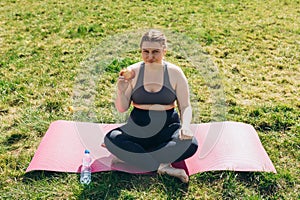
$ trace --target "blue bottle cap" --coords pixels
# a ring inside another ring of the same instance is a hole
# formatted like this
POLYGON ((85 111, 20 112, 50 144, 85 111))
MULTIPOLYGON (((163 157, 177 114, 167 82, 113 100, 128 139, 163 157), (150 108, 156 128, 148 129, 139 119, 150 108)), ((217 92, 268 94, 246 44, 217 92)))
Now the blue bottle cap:
POLYGON ((86 149, 84 153, 87 154, 91 153, 90 152, 90 151, 86 149))

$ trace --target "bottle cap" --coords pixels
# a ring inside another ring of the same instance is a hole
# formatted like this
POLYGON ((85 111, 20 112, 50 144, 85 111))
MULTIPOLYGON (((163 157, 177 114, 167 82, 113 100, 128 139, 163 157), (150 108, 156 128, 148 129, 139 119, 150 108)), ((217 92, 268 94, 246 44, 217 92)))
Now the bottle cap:
POLYGON ((84 153, 87 154, 91 153, 90 152, 87 148, 84 153))

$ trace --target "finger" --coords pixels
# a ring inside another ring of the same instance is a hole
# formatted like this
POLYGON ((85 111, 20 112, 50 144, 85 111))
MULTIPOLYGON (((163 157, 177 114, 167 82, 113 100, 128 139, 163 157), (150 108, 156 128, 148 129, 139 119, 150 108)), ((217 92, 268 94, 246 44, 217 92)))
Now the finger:
POLYGON ((128 82, 127 78, 126 80, 124 76, 119 76, 118 80, 119 78, 119 80, 127 83, 128 82))
POLYGON ((182 135, 181 140, 186 140, 187 139, 184 135, 183 137, 182 135))
POLYGON ((179 132, 179 139, 182 140, 183 138, 182 139, 183 135, 183 131, 182 128, 179 132))
POLYGON ((188 135, 190 136, 185 136, 186 140, 190 140, 194 137, 192 136, 188 135))
POLYGON ((181 130, 181 132, 180 136, 181 140, 185 140, 192 139, 193 136, 189 134, 189 131, 185 130, 181 130))
POLYGON ((179 130, 178 139, 181 140, 181 132, 179 130))

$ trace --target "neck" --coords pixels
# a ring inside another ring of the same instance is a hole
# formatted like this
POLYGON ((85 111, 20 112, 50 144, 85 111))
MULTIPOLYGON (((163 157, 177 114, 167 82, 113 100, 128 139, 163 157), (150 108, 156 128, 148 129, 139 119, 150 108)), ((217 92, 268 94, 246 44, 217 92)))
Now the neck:
POLYGON ((145 63, 145 67, 149 69, 158 70, 162 69, 163 67, 163 61, 160 63, 145 63))

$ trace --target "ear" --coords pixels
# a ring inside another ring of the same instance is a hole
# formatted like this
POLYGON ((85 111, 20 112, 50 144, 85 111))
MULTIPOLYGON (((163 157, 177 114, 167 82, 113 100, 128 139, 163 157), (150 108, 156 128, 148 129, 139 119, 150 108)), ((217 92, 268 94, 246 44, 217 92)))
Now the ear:
POLYGON ((163 50, 163 55, 165 56, 167 52, 167 49, 165 47, 163 50))

